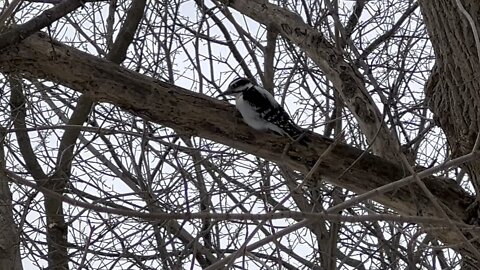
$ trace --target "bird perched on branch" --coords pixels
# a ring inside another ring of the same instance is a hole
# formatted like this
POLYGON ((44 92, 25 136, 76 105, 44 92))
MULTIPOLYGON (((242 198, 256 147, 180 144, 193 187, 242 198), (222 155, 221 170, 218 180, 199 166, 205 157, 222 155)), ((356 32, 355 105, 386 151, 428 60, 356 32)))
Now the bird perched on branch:
POLYGON ((237 110, 241 113, 245 123, 256 130, 265 131, 270 130, 280 135, 289 137, 293 139, 296 139, 305 132, 293 122, 290 117, 284 109, 274 98, 268 91, 261 87, 256 85, 250 80, 246 78, 237 78, 230 83, 227 90, 220 95, 229 95, 235 97, 237 110))

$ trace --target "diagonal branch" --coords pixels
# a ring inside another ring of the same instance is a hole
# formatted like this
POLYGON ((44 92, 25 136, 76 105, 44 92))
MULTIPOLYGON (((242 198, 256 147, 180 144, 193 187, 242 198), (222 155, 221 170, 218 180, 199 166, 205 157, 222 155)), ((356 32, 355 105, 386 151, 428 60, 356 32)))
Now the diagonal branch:
POLYGON ((45 11, 38 16, 25 23, 20 25, 16 25, 12 27, 3 33, 0 34, 0 50, 1 50, 11 45, 13 45, 28 37, 34 33, 49 25, 58 20, 67 14, 75 10, 82 5, 83 1, 81 0, 65 0, 51 8, 45 11))
POLYGON ((400 27, 410 16, 418 7, 418 2, 414 2, 405 12, 392 27, 392 28, 377 38, 370 44, 368 46, 362 53, 358 58, 359 59, 364 59, 382 44, 397 32, 400 27))
MULTIPOLYGON (((289 140, 275 135, 255 132, 236 118, 234 107, 218 100, 165 83, 123 68, 106 60, 89 55, 76 49, 51 40, 44 34, 38 33, 25 40, 16 47, 4 51, 0 56, 0 72, 22 72, 26 77, 42 78, 62 84, 82 93, 95 100, 109 102, 144 118, 174 129, 181 133, 203 137, 221 143, 286 166, 304 173, 308 172, 318 158, 319 153, 323 153, 333 141, 315 134, 308 134, 313 142, 307 147, 295 144, 283 155, 285 145, 289 140)), ((401 167, 383 159, 344 144, 338 144, 322 161, 318 172, 313 175, 312 181, 321 181, 321 177, 333 184, 358 193, 370 191, 404 177, 406 173, 401 167), (357 161, 358 157, 363 154, 362 158, 357 161)), ((372 199, 405 214, 416 215, 417 203, 422 204, 422 214, 438 218, 438 213, 422 191, 415 189, 413 197, 408 189, 402 187, 386 193, 380 193, 372 199)), ((428 177, 423 181, 442 204, 446 205, 463 220, 467 219, 465 210, 474 199, 461 189, 455 182, 448 179, 428 177)), ((454 243, 455 239, 449 239, 447 233, 440 238, 447 243, 454 243)))
POLYGON ((360 127, 365 134, 375 153, 392 161, 397 161, 398 141, 394 139, 385 123, 383 121, 383 117, 366 88, 363 78, 353 66, 345 61, 345 58, 340 49, 337 48, 326 39, 321 32, 303 22, 302 18, 298 15, 282 7, 259 0, 238 0, 234 1, 222 0, 223 3, 232 7, 241 13, 264 25, 276 28, 282 36, 296 45, 310 57, 319 67, 338 92, 348 108, 355 117, 360 127))

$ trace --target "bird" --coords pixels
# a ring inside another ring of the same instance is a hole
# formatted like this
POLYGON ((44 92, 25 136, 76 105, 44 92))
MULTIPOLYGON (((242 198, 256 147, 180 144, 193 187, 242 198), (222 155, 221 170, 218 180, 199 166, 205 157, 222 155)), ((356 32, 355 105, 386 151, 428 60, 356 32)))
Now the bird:
POLYGON ((304 132, 304 130, 297 126, 284 109, 267 90, 253 83, 252 80, 241 77, 232 80, 226 91, 219 95, 228 96, 235 96, 235 104, 243 119, 246 124, 255 129, 261 131, 272 131, 277 134, 282 136, 286 136, 294 140, 300 137, 304 132))

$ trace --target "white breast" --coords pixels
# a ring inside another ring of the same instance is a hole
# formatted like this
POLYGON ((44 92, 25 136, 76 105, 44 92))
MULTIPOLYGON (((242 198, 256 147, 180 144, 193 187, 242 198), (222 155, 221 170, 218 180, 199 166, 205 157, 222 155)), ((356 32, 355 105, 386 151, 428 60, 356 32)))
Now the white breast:
POLYGON ((264 131, 271 130, 280 134, 285 132, 277 126, 259 117, 258 112, 247 102, 245 102, 242 95, 238 95, 236 98, 236 108, 241 114, 243 118, 244 122, 254 129, 264 131))

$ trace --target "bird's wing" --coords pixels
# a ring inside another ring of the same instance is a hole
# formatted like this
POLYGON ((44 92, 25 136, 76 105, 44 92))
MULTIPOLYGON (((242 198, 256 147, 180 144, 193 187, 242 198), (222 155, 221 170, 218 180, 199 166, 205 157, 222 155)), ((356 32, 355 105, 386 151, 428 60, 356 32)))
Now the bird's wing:
POLYGON ((243 99, 249 102, 251 106, 252 106, 259 109, 259 113, 263 109, 267 109, 272 107, 276 108, 280 106, 269 92, 262 88, 257 86, 253 86, 243 91, 243 99))
POLYGON ((251 88, 244 90, 243 94, 244 100, 248 101, 257 111, 261 118, 271 123, 279 123, 278 127, 279 126, 289 135, 293 137, 297 136, 298 134, 302 133, 301 129, 293 122, 287 112, 278 103, 270 93, 264 89, 260 87, 256 86, 252 86, 251 88))

